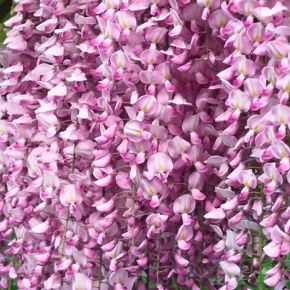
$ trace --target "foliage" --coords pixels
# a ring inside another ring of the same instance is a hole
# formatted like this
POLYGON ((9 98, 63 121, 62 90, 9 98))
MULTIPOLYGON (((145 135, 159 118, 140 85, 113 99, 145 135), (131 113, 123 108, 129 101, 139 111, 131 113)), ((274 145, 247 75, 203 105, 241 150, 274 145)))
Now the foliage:
POLYGON ((3 23, 11 16, 11 12, 12 2, 11 0, 0 0, 0 43, 2 43, 3 42, 5 38, 5 34, 4 25, 3 23))

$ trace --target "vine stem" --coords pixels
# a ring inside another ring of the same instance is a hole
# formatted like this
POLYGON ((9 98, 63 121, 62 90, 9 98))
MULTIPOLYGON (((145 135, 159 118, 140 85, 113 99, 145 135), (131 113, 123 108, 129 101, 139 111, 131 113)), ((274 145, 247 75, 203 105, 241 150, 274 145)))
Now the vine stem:
POLYGON ((156 273, 157 284, 159 284, 159 279, 160 263, 160 258, 161 242, 161 236, 160 233, 157 241, 157 245, 158 249, 157 252, 157 258, 156 273))
POLYGON ((263 253, 263 249, 264 239, 262 229, 261 227, 259 233, 260 233, 259 238, 259 275, 260 279, 258 287, 259 290, 263 290, 264 289, 263 284, 262 278, 260 277, 262 277, 263 261, 263 256, 262 258, 263 253))
MULTIPOLYGON (((70 209, 68 208, 64 230, 63 242, 62 247, 62 252, 61 250, 62 256, 64 256, 64 252, 66 236, 67 234, 68 224, 70 217, 70 209)), ((76 154, 75 150, 76 148, 76 144, 74 144, 73 158, 72 162, 71 171, 73 174, 75 170, 76 160, 76 154)))
MULTIPOLYGON (((13 281, 17 281, 16 280, 9 277, 8 282, 9 280, 8 285, 8 290, 13 290, 13 281)), ((12 262, 12 264, 15 270, 16 261, 16 257, 14 253, 11 258, 12 262)), ((13 231, 13 239, 16 238, 14 230, 13 231)), ((7 190, 7 186, 5 185, 6 190, 7 190)))
POLYGON ((103 262, 102 255, 102 250, 100 247, 99 251, 100 255, 100 267, 98 275, 98 290, 101 290, 102 274, 102 266, 103 262))
POLYGON ((253 238, 253 234, 251 230, 250 231, 252 238, 252 242, 251 249, 252 251, 251 264, 250 272, 252 273, 254 270, 254 260, 253 262, 254 258, 255 249, 254 245, 255 246, 253 238))
POLYGON ((12 290, 13 285, 12 281, 13 281, 10 277, 9 279, 8 290, 12 290))
POLYGON ((150 258, 149 252, 147 247, 146 251, 148 256, 148 265, 146 271, 147 276, 146 285, 146 290, 149 290, 150 288, 150 277, 149 279, 150 271, 150 261, 149 256, 150 258))
POLYGON ((64 256, 64 252, 65 244, 66 237, 68 226, 68 222, 70 218, 70 211, 68 207, 68 210, 65 222, 64 234, 62 248, 62 256, 64 256))
MULTIPOLYGON (((258 290, 263 290, 264 288, 264 284, 262 280, 263 261, 263 255, 264 237, 263 230, 262 226, 260 226, 259 231, 259 269, 259 279, 258 290)), ((261 189, 261 196, 262 206, 261 221, 263 220, 264 216, 264 212, 263 208, 265 199, 263 192, 263 189, 261 189)))
MULTIPOLYGON (((132 188, 132 212, 133 217, 135 218, 135 213, 136 215, 135 208, 135 202, 134 198, 135 200, 136 188, 135 183, 133 183, 132 188)), ((135 239, 133 235, 132 240, 132 245, 134 248, 135 244, 135 239)))
MULTIPOLYGON (((13 290, 13 281, 17 281, 15 279, 11 279, 9 276, 8 289, 9 290, 13 290)), ((12 264, 15 270, 15 268, 16 258, 14 254, 12 257, 12 264)))
POLYGON ((207 56, 208 58, 209 54, 209 50, 208 35, 208 30, 207 28, 205 35, 205 45, 207 56))

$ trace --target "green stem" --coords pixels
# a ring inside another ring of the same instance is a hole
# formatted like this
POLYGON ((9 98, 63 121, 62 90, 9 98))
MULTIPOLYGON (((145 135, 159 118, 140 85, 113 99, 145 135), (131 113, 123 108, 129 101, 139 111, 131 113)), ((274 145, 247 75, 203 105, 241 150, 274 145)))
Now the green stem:
POLYGON ((13 279, 9 278, 8 290, 12 290, 13 288, 12 289, 13 285, 13 279))
POLYGON ((159 278, 160 264, 160 260, 161 244, 161 236, 159 235, 157 242, 158 251, 157 254, 157 260, 156 271, 157 285, 159 282, 159 278))
POLYGON ((146 290, 149 290, 150 288, 150 283, 149 276, 150 272, 150 268, 149 265, 146 271, 147 276, 146 285, 146 290))
POLYGON ((70 211, 68 207, 68 210, 65 224, 64 233, 62 248, 62 256, 64 256, 64 252, 65 244, 66 237, 68 226, 68 222, 70 218, 70 211))
POLYGON ((209 55, 209 50, 208 35, 208 30, 206 30, 205 39, 205 43, 207 55, 209 55))
MULTIPOLYGON (((252 240, 251 251, 252 249, 251 261, 251 265, 250 272, 253 273, 254 269, 254 265, 253 261, 254 259, 254 255, 253 255, 255 251, 254 243, 252 240)), ((251 230, 250 232, 252 237, 253 237, 253 234, 251 230)))
MULTIPOLYGON (((13 286, 15 279, 13 279, 9 278, 8 286, 8 290, 12 290, 15 289, 13 286)), ((16 256, 14 254, 11 258, 12 264, 15 269, 16 260, 16 256)), ((13 231, 13 238, 11 239, 15 238, 15 234, 13 231)))
POLYGON ((103 262, 102 255, 102 250, 101 247, 99 251, 100 255, 100 267, 98 275, 98 284, 99 282, 98 286, 98 290, 101 290, 102 274, 102 266, 103 262))
MULTIPOLYGON (((259 269, 259 275, 258 290, 263 290, 264 288, 264 284, 262 276, 263 264, 263 255, 264 237, 263 230, 262 226, 260 226, 259 231, 259 269)), ((262 200, 262 211, 260 220, 262 221, 264 217, 264 213, 263 209, 265 198, 263 193, 263 189, 261 189, 261 193, 262 197, 261 202, 262 200)))
POLYGON ((204 288, 204 284, 202 279, 201 278, 199 283, 200 285, 200 289, 203 290, 204 288))
MULTIPOLYGON (((66 216, 66 221, 64 229, 64 234, 63 238, 62 251, 61 250, 62 256, 64 256, 64 252, 66 236, 67 234, 68 224, 70 217, 70 210, 68 207, 67 218, 66 216)), ((72 162, 71 171, 73 174, 75 170, 76 160, 76 151, 75 153, 76 144, 74 144, 73 158, 72 162)))
POLYGON ((146 250, 146 253, 148 257, 148 265, 145 272, 146 272, 147 278, 145 288, 146 286, 146 290, 149 290, 150 288, 150 276, 149 278, 150 272, 150 252, 148 251, 148 247, 146 250))
POLYGON ((73 159, 72 161, 71 172, 74 173, 76 162, 76 154, 75 150, 76 148, 76 144, 74 144, 73 159))
POLYGON ((263 261, 263 250, 264 238, 262 230, 262 228, 261 226, 259 233, 260 233, 259 240, 259 281, 258 288, 259 290, 263 290, 264 288, 264 284, 262 280, 263 261))
MULTIPOLYGON (((260 232, 259 239, 259 277, 261 277, 262 273, 262 264, 263 260, 262 259, 263 243, 262 232, 262 228, 260 228, 259 234, 260 232)), ((261 289, 262 285, 263 284, 259 284, 259 289, 261 289)))

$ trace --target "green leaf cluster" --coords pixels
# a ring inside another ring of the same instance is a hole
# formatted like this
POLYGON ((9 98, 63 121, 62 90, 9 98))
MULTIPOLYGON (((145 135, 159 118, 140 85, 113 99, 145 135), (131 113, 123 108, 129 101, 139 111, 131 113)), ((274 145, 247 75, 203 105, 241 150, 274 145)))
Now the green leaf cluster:
POLYGON ((3 42, 6 36, 4 25, 4 22, 11 17, 12 0, 0 0, 0 43, 4 43, 3 42))

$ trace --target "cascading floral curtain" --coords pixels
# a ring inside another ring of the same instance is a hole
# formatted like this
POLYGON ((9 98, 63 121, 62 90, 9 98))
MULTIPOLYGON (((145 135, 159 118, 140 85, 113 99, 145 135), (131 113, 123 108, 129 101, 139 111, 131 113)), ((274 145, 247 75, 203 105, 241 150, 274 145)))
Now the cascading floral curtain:
POLYGON ((290 215, 289 199, 290 189, 289 133, 290 119, 289 95, 290 91, 290 1, 268 0, 18 0, 13 3, 0 0, 3 41, 0 58, 0 289, 120 290, 179 289, 208 290, 289 289, 290 215))

